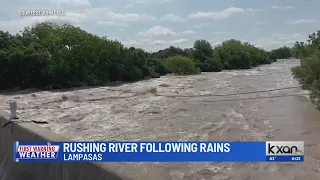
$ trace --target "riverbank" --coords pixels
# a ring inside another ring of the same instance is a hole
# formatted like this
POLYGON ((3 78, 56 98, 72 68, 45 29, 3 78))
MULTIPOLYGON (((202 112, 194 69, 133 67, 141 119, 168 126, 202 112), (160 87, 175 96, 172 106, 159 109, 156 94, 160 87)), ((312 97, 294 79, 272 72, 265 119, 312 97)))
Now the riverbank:
POLYGON ((308 37, 308 43, 302 42, 297 42, 292 49, 293 55, 301 59, 301 65, 297 67, 292 68, 293 76, 298 80, 302 87, 302 88, 310 91, 310 98, 311 102, 315 105, 318 110, 320 110, 320 42, 320 31, 310 34, 308 37))
MULTIPOLYGON (((149 81, 153 79, 154 78, 148 77, 147 78, 131 82, 127 82, 121 81, 110 82, 100 86, 90 86, 74 87, 68 88, 54 89, 50 89, 42 88, 44 89, 30 88, 21 90, 18 88, 14 88, 10 89, 0 90, 0 94, 3 95, 8 95, 27 94, 34 94, 38 92, 47 91, 55 93, 60 92, 76 91, 81 90, 96 88, 101 88, 106 87, 106 88, 110 87, 110 88, 123 86, 124 85, 129 85, 141 82, 141 83, 149 81)), ((200 72, 195 74, 177 75, 173 73, 169 73, 160 77, 160 78, 169 77, 178 77, 176 78, 191 76, 195 76, 204 73, 209 73, 207 72, 200 72)), ((227 70, 220 71, 223 72, 251 70, 259 72, 260 68, 259 67, 264 65, 261 65, 247 69, 227 70)), ((218 73, 220 72, 216 72, 214 73, 218 73)), ((149 89, 151 88, 150 86, 149 89)))

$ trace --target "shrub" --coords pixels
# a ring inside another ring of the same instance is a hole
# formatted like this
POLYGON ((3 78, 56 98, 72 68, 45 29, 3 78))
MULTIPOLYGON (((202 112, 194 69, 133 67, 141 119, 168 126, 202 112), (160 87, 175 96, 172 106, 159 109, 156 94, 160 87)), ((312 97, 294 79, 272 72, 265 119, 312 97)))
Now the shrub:
POLYGON ((172 57, 168 57, 164 62, 164 66, 168 72, 173 73, 178 75, 195 74, 197 73, 197 71, 195 63, 191 58, 180 56, 174 56, 172 57))

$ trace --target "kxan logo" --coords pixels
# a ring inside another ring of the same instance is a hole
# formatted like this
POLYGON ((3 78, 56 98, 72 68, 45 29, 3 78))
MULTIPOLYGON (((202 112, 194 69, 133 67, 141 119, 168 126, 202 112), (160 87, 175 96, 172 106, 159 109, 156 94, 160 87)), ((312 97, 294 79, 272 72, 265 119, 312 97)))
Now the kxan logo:
POLYGON ((266 144, 266 155, 268 156, 273 155, 282 156, 291 155, 289 156, 296 155, 294 156, 300 155, 304 155, 304 142, 302 141, 267 141, 266 144))

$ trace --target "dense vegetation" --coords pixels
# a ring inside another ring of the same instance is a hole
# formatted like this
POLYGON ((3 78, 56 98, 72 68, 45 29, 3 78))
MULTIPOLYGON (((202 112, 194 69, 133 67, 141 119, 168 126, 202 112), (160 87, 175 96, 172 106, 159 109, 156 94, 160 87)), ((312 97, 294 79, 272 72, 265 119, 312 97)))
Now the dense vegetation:
POLYGON ((294 56, 300 58, 301 60, 301 66, 296 67, 292 69, 292 70, 294 77, 298 79, 304 89, 308 89, 311 90, 310 100, 315 104, 318 109, 320 109, 320 30, 316 33, 310 34, 307 43, 301 42, 296 42, 296 43, 292 49, 292 52, 294 56))
POLYGON ((27 27, 19 34, 13 35, 7 32, 0 31, 0 89, 15 88, 25 89, 26 88, 63 88, 79 86, 86 86, 103 85, 109 82, 118 81, 134 81, 150 77, 156 78, 168 73, 185 74, 192 74, 205 71, 207 72, 220 71, 224 69, 244 69, 253 67, 262 64, 270 63, 274 61, 279 57, 285 57, 289 56, 281 51, 268 52, 252 45, 247 42, 241 42, 233 39, 224 42, 220 45, 213 47, 207 40, 197 40, 192 48, 183 49, 172 47, 153 53, 147 52, 141 49, 132 47, 128 48, 123 46, 120 42, 107 39, 107 37, 99 37, 71 25, 59 25, 48 23, 41 23, 31 28, 27 27))
POLYGON ((292 57, 292 53, 290 48, 285 46, 277 49, 272 50, 271 52, 276 59, 286 59, 292 57))

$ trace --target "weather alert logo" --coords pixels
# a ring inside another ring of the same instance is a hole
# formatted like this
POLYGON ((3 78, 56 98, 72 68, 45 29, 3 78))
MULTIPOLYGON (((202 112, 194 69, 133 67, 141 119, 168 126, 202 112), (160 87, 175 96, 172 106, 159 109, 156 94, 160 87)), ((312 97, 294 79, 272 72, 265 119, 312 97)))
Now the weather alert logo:
POLYGON ((14 161, 18 163, 21 159, 23 161, 28 160, 26 161, 36 160, 57 159, 59 150, 60 149, 59 145, 53 145, 49 142, 45 143, 41 142, 20 142, 16 141, 14 144, 14 161))

